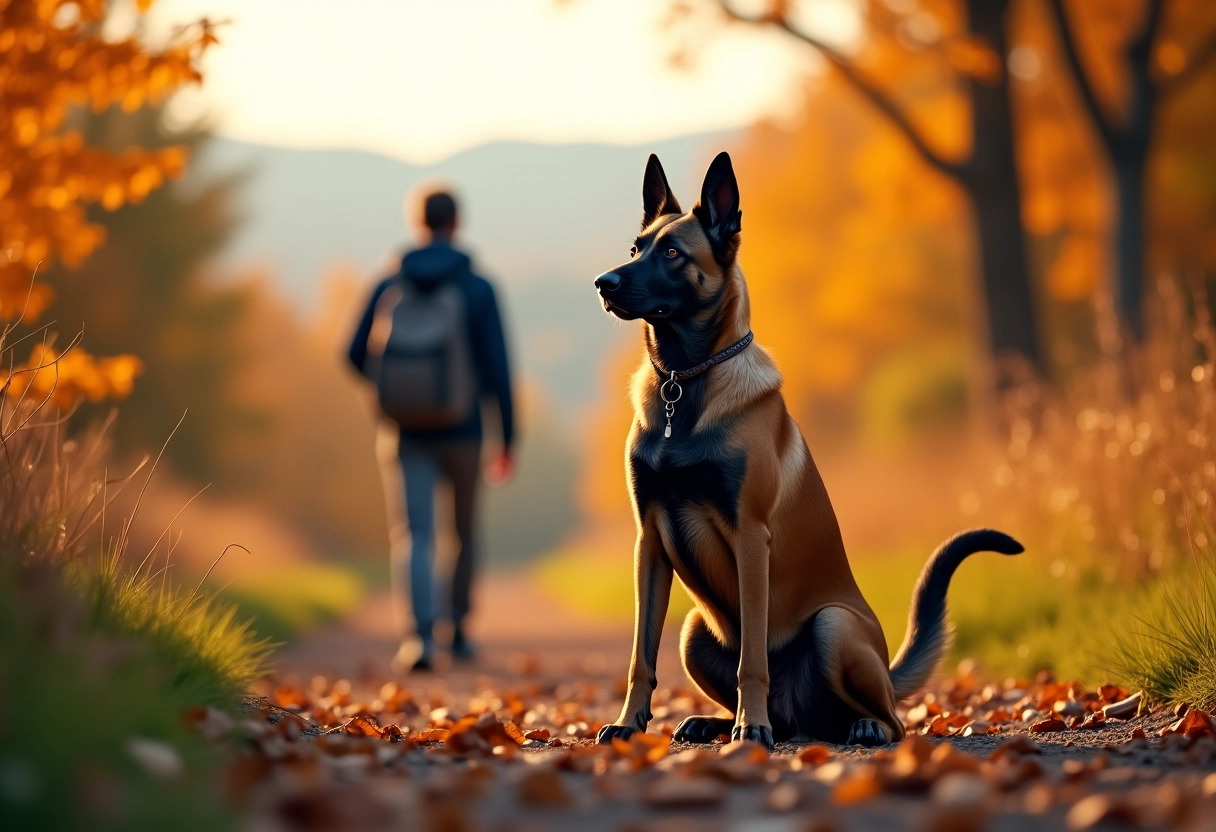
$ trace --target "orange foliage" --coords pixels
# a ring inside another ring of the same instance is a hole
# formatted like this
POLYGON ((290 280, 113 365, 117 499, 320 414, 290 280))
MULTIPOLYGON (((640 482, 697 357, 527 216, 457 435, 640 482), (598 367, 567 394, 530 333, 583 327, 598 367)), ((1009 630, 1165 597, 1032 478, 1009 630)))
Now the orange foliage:
POLYGON ((130 394, 135 377, 141 372, 142 365, 138 358, 128 355, 104 358, 96 358, 79 349, 68 350, 61 354, 48 345, 36 345, 28 362, 15 370, 7 378, 4 386, 11 397, 37 403, 47 399, 62 410, 68 410, 81 399, 97 402, 109 398, 120 398, 130 394))
POLYGON ((813 398, 852 396, 865 378, 895 346, 943 338, 960 342, 969 256, 966 204, 953 185, 923 168, 905 141, 833 74, 808 95, 802 122, 790 130, 762 126, 753 130, 735 157, 742 187, 746 222, 740 259, 752 296, 753 325, 759 340, 775 354, 784 375, 786 396, 797 416, 808 417, 813 398))
MULTIPOLYGON (((976 341, 975 257, 969 205, 957 185, 925 164, 900 132, 837 71, 831 69, 809 82, 799 120, 792 125, 757 124, 732 151, 741 186, 744 227, 740 263, 749 283, 756 339, 774 354, 784 375, 786 401, 808 434, 867 421, 881 428, 877 413, 916 411, 920 391, 943 379, 966 384, 976 341)), ((1109 243, 1117 210, 1108 164, 1070 75, 1053 22, 1041 3, 1014 3, 1007 59, 967 34, 964 4, 956 0, 921 0, 911 12, 875 0, 863 4, 867 30, 846 57, 908 120, 936 155, 957 162, 973 151, 966 82, 1008 73, 1015 107, 1015 141, 1025 224, 1043 306, 1082 308, 1107 284, 1113 266, 1109 243)), ((1150 168, 1149 261, 1152 271, 1216 270, 1216 191, 1211 186, 1211 136, 1216 135, 1216 72, 1209 68, 1165 102, 1150 168)), ((608 383, 591 430, 580 497, 592 520, 622 520, 628 513, 620 453, 628 426, 627 377, 643 353, 635 341, 603 371, 608 383)), ((1125 48, 1143 16, 1144 0, 1094 4, 1077 1, 1068 3, 1099 98, 1117 115, 1126 91, 1125 48)), ((1202 41, 1216 31, 1216 5, 1196 0, 1169 0, 1158 35, 1154 69, 1164 79, 1192 69, 1202 41)), ((1092 322, 1082 314, 1067 319, 1057 312, 1045 317, 1049 339, 1092 339, 1092 322)), ((788 12, 790 4, 773 4, 773 14, 788 12)), ((680 193, 686 206, 697 195, 680 193)))
MULTIPOLYGON (((203 19, 162 51, 150 51, 135 38, 109 39, 100 32, 110 5, 104 0, 0 0, 0 321, 35 322, 53 299, 51 289, 35 279, 38 268, 56 260, 75 268, 104 241, 104 230, 86 218, 86 205, 99 204, 109 211, 140 201, 169 178, 182 176, 186 160, 185 148, 173 147, 152 151, 131 147, 116 155, 86 145, 80 132, 63 129, 74 108, 87 106, 98 112, 116 104, 129 113, 147 104, 158 104, 179 87, 202 80, 197 65, 201 53, 215 40, 211 23, 203 19)), ((131 356, 97 360, 76 350, 59 357, 45 344, 8 380, 7 394, 14 397, 58 383, 52 400, 65 407, 81 396, 91 399, 126 394, 140 363, 131 356), (61 362, 57 372, 44 365, 53 358, 61 362)), ((138 9, 145 12, 152 0, 139 0, 138 9)))

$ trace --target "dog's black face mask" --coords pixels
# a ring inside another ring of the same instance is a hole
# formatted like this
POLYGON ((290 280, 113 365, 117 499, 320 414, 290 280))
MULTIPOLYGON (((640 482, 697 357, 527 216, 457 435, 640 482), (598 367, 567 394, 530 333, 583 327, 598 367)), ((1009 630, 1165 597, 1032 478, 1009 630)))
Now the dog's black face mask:
POLYGON ((722 152, 713 162, 705 178, 700 201, 689 214, 684 214, 671 190, 657 156, 650 155, 644 178, 642 231, 630 252, 631 260, 599 276, 595 282, 605 309, 623 320, 643 319, 652 324, 665 320, 674 326, 719 305, 737 252, 741 217, 737 184, 728 154, 722 152))

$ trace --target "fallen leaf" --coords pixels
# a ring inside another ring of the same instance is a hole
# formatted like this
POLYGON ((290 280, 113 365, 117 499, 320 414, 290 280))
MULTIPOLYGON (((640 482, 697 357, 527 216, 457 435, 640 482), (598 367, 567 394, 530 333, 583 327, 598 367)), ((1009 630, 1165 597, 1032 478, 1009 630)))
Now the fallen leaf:
POLYGON ((823 745, 813 744, 807 746, 797 753, 791 763, 791 768, 797 770, 807 767, 817 767, 828 761, 833 753, 823 745))
POLYGON ((451 733, 449 729, 433 728, 414 733, 410 738, 417 743, 443 743, 447 741, 451 733))
POLYGON ((877 770, 874 766, 865 765, 860 767, 850 775, 846 775, 833 789, 831 793, 831 802, 837 805, 851 805, 872 800, 882 793, 882 782, 877 770))
POLYGON ((373 718, 367 715, 360 715, 352 718, 343 725, 342 729, 345 733, 357 736, 363 736, 380 738, 382 734, 381 729, 373 718))
POLYGON ((1212 736, 1216 731, 1208 714, 1197 708, 1191 707, 1174 723, 1164 729, 1164 733, 1178 734, 1190 737, 1212 736))
POLYGON ((1033 723, 1030 729, 1031 733, 1058 732, 1067 731, 1067 726, 1065 722, 1058 718, 1049 718, 1033 723))

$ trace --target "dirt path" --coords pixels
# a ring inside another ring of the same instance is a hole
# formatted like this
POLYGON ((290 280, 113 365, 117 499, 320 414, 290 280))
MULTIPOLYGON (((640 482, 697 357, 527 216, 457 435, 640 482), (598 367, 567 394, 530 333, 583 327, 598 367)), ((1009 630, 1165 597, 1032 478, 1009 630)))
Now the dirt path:
POLYGON ((652 729, 644 739, 614 748, 595 745, 589 737, 619 710, 631 634, 623 626, 586 619, 542 594, 524 577, 497 574, 483 584, 476 633, 483 652, 475 663, 424 675, 394 676, 386 664, 395 646, 388 598, 377 595, 342 626, 301 639, 280 651, 280 686, 266 694, 301 716, 271 708, 260 713, 248 729, 261 756, 249 788, 248 803, 257 829, 616 830, 745 830, 759 832, 886 829, 995 830, 1138 828, 1216 830, 1216 737, 1156 736, 1177 717, 1167 711, 1103 723, 1096 729, 1038 733, 1028 745, 1030 725, 1060 709, 1067 716, 1101 711, 1099 693, 1042 681, 1025 690, 1014 680, 991 686, 960 676, 947 680, 907 715, 912 739, 885 749, 782 745, 770 756, 753 747, 669 745, 664 733, 689 712, 706 712, 707 706, 687 685, 675 657, 676 633, 665 634, 652 729), (936 720, 950 721, 950 738, 915 736, 936 720), (517 725, 540 739, 507 736, 517 725), (963 736, 962 724, 994 732, 963 736), (313 740, 317 727, 331 732, 313 740))
MULTIPOLYGON (((480 652, 475 662, 455 665, 442 654, 438 657, 436 673, 407 677, 390 672, 388 661, 398 645, 390 596, 386 591, 369 597, 350 618, 334 627, 308 634, 282 647, 276 655, 279 678, 304 683, 316 674, 377 686, 388 680, 424 686, 438 685, 455 697, 472 695, 482 680, 515 678, 546 682, 579 678, 598 685, 625 675, 632 636, 626 623, 589 618, 543 593, 532 579, 521 573, 490 573, 477 588, 476 610, 469 628, 480 652)), ((664 655, 660 669, 666 679, 675 682, 683 673, 675 654, 679 628, 669 627, 664 638, 664 655)))

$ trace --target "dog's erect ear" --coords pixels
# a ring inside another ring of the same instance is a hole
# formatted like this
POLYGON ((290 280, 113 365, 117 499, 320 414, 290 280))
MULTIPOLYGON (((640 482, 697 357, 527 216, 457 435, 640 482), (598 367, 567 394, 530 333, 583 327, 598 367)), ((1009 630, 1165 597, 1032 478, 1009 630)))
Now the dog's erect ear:
POLYGON ((683 213, 669 185, 658 157, 652 153, 648 159, 643 182, 643 212, 642 229, 646 228, 658 217, 665 214, 678 214, 683 213))
POLYGON ((692 212, 699 218, 719 260, 724 262, 732 258, 737 248, 737 236, 741 229, 741 216, 738 185, 728 153, 720 152, 711 163, 702 186, 701 198, 692 212))

